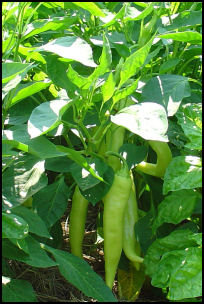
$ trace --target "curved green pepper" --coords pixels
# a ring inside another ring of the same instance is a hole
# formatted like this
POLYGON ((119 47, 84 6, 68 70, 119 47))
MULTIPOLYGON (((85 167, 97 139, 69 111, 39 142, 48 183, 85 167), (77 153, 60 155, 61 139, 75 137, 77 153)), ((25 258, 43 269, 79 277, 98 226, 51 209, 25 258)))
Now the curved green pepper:
POLYGON ((144 161, 140 163, 136 166, 136 170, 139 170, 145 173, 153 176, 160 177, 160 178, 164 176, 167 166, 168 166, 172 159, 172 154, 170 149, 167 143, 158 141, 149 140, 148 142, 149 144, 156 153, 157 155, 157 163, 155 164, 149 163, 144 161))

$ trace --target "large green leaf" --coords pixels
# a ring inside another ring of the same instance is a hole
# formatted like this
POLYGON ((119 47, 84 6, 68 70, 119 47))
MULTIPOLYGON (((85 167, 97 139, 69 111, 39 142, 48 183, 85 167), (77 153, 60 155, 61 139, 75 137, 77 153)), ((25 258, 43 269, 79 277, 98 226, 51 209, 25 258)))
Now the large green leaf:
POLYGON ((2 279, 2 296, 3 302, 21 302, 19 303, 28 302, 37 302, 37 299, 34 291, 32 286, 29 282, 25 280, 15 279, 3 276, 2 279))
POLYGON ((165 253, 162 258, 155 273, 152 278, 152 284, 153 286, 162 288, 167 287, 169 288, 167 298, 174 301, 183 299, 187 298, 196 297, 202 296, 202 248, 189 247, 188 250, 175 250, 165 253))
POLYGON ((178 122, 181 126, 186 136, 189 140, 189 142, 185 146, 190 149, 202 150, 202 104, 198 103, 193 103, 189 104, 186 104, 182 106, 176 114, 176 116, 178 120, 178 122))
POLYGON ((202 42, 202 35, 199 33, 195 31, 185 31, 187 32, 183 32, 169 33, 163 34, 156 36, 159 38, 172 39, 177 41, 186 42, 193 44, 201 44, 202 42))
POLYGON ((201 10, 197 11, 193 11, 188 10, 190 11, 185 11, 181 12, 172 20, 172 24, 167 26, 166 27, 166 28, 168 31, 185 27, 193 26, 202 24, 202 12, 201 10))
POLYGON ((92 54, 92 50, 89 44, 80 38, 79 37, 69 36, 65 36, 67 37, 63 37, 55 39, 42 46, 38 49, 35 51, 46 51, 51 52, 60 56, 64 58, 77 61, 85 65, 86 66, 95 67, 97 66, 93 60, 92 54))
POLYGON ((120 79, 119 88, 131 77, 136 74, 137 74, 141 67, 145 61, 152 45, 153 39, 155 38, 151 38, 151 40, 145 45, 143 47, 136 51, 127 58, 122 67, 120 74, 120 79))
POLYGON ((28 247, 28 254, 24 253, 22 250, 17 247, 7 239, 4 240, 2 244, 2 249, 3 247, 2 254, 3 256, 9 259, 16 260, 23 262, 34 267, 40 267, 45 268, 55 266, 59 263, 54 262, 41 247, 39 242, 29 235, 25 239, 26 242, 28 247))
POLYGON ((16 206, 18 207, 12 208, 12 213, 16 214, 24 219, 27 223, 29 227, 29 231, 35 234, 44 237, 49 238, 51 237, 47 228, 44 221, 32 210, 30 210, 27 208, 23 206, 16 206))
POLYGON ((105 17, 105 15, 101 9, 93 2, 71 2, 74 4, 90 12, 91 15, 102 17, 105 17))
POLYGON ((70 197, 70 192, 68 187, 64 181, 64 176, 57 181, 45 187, 36 193, 33 197, 33 208, 38 211, 37 212, 38 214, 43 220, 46 223, 47 227, 52 227, 56 222, 63 214, 65 211, 67 207, 68 201, 69 195, 70 197))
POLYGON ((167 236, 163 238, 159 238, 156 240, 150 245, 144 258, 144 263, 146 267, 146 274, 150 276, 150 277, 157 276, 157 272, 159 268, 159 264, 161 260, 161 257, 166 253, 176 250, 185 250, 186 248, 193 247, 197 247, 197 245, 196 241, 190 239, 193 234, 194 233, 187 229, 183 230, 182 229, 180 230, 176 230, 172 232, 167 236))
POLYGON ((66 16, 64 17, 55 17, 48 19, 39 19, 27 25, 26 31, 23 36, 22 41, 28 38, 38 34, 49 30, 54 31, 66 29, 71 25, 76 22, 78 18, 76 17, 66 16))
POLYGON ((168 124, 166 113, 164 107, 158 104, 151 102, 145 102, 147 103, 142 103, 134 105, 124 108, 115 115, 111 117, 111 121, 118 125, 125 127, 125 128, 147 140, 155 140, 167 142, 169 140, 165 134, 167 130, 168 124))
POLYGON ((24 74, 22 75, 25 75, 32 67, 33 69, 33 63, 29 63, 11 62, 5 62, 7 63, 2 63, 2 83, 5 83, 11 80, 18 75, 24 74))
POLYGON ((60 110, 69 103, 68 102, 68 101, 60 99, 58 100, 54 100, 42 103, 37 107, 34 109, 28 121, 28 132, 32 138, 36 137, 40 135, 45 134, 50 131, 57 127, 60 123, 60 110))
POLYGON ((19 84, 16 90, 15 95, 12 99, 11 103, 11 107, 12 106, 23 99, 24 99, 35 94, 36 93, 41 91, 45 89, 49 86, 51 82, 46 80, 47 81, 41 82, 31 82, 24 84, 19 84))
POLYGON ((93 176, 94 177, 100 180, 100 181, 104 181, 102 177, 100 177, 96 171, 89 165, 86 159, 86 158, 83 157, 79 151, 76 151, 72 149, 63 146, 57 145, 56 146, 58 151, 66 153, 67 157, 74 161, 78 164, 83 168, 86 170, 82 173, 87 176, 88 172, 92 174, 93 176))
POLYGON ((148 16, 153 10, 153 5, 151 2, 142 12, 138 10, 134 7, 127 7, 126 13, 124 19, 125 21, 134 20, 141 20, 148 16))
POLYGON ((2 216, 2 237, 5 238, 12 238, 21 239, 25 238, 28 234, 28 225, 26 221, 22 218, 19 216, 12 214, 3 213, 2 216))
POLYGON ((44 161, 31 155, 25 155, 14 161, 11 166, 4 171, 2 180, 4 200, 3 200, 5 208, 11 208, 18 205, 23 202, 41 189, 47 185, 48 180, 44 172, 45 171, 44 166, 44 161))
POLYGON ((195 207, 197 200, 198 196, 197 195, 193 190, 189 190, 185 189, 186 190, 182 190, 176 191, 172 193, 163 200, 158 207, 158 214, 153 223, 153 230, 155 230, 159 227, 164 223, 170 223, 177 224, 189 217, 190 217, 195 207))
POLYGON ((55 249, 44 245, 45 249, 49 251, 54 257, 59 266, 60 273, 64 276, 66 280, 83 292, 84 294, 97 300, 100 302, 117 302, 116 298, 113 295, 110 289, 106 286, 101 277, 96 274, 88 264, 84 260, 64 251, 55 249))
POLYGON ((164 106, 169 116, 173 116, 177 111, 183 98, 190 96, 191 92, 189 84, 187 78, 179 75, 170 75, 160 75, 156 77, 151 78, 142 89, 142 102, 155 102, 164 106))
POLYGON ((178 156, 173 158, 167 169, 165 173, 164 179, 163 190, 163 194, 167 194, 170 191, 175 191, 183 189, 193 189, 198 187, 202 187, 202 162, 200 157, 194 156, 178 156))

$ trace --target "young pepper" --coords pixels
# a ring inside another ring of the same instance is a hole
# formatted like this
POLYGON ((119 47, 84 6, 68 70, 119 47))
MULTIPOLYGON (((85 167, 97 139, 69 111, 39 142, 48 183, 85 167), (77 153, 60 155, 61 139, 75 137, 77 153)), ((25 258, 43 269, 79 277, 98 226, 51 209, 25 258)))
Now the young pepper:
POLYGON ((70 215, 69 234, 70 239, 71 253, 81 258, 83 257, 82 250, 82 244, 84 236, 85 224, 88 206, 88 202, 81 193, 78 186, 76 186, 75 189, 72 200, 72 206, 70 215))
POLYGON ((115 153, 107 152, 106 154, 118 155, 123 161, 123 165, 121 169, 115 173, 113 183, 109 191, 103 199, 104 205, 103 223, 104 241, 105 272, 105 281, 108 287, 112 289, 115 276, 122 251, 123 241, 124 217, 126 207, 130 193, 132 182, 129 171, 128 167, 125 160, 119 155, 115 153))
POLYGON ((144 259, 140 256, 141 252, 140 246, 135 237, 134 228, 135 224, 138 220, 138 212, 136 196, 134 180, 133 181, 133 177, 131 174, 132 184, 130 194, 127 205, 125 211, 124 221, 123 240, 123 249, 127 258, 128 258, 136 269, 137 271, 140 267, 140 263, 142 263, 144 259))
POLYGON ((165 171, 168 165, 172 159, 172 154, 170 149, 167 143, 165 142, 150 140, 148 141, 149 144, 156 153, 157 155, 157 163, 155 164, 149 163, 144 161, 140 163, 136 166, 136 170, 139 170, 147 174, 158 177, 163 177, 165 173, 165 171))

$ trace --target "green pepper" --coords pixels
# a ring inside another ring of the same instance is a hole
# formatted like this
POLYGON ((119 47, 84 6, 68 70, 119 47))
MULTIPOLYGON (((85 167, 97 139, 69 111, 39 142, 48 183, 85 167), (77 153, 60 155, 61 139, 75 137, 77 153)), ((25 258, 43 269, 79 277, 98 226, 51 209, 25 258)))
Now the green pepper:
POLYGON ((140 263, 142 263, 144 259, 140 256, 141 252, 140 246, 135 237, 134 228, 135 224, 138 220, 138 212, 136 196, 134 180, 133 181, 133 177, 131 174, 132 181, 132 185, 130 194, 126 208, 125 213, 124 220, 123 241, 123 249, 127 258, 131 261, 132 264, 138 271, 140 267, 140 263))
POLYGON ((157 163, 155 164, 149 163, 144 161, 140 163, 136 166, 136 170, 139 170, 145 173, 153 176, 160 177, 160 178, 164 176, 167 166, 168 166, 172 159, 172 154, 170 149, 167 143, 165 142, 151 140, 148 141, 149 144, 156 153, 157 155, 157 163))
MULTIPOLYGON (((109 151, 118 152, 120 147, 122 146, 124 139, 125 132, 125 128, 113 124, 108 131, 107 134, 106 138, 107 142, 107 150, 109 151)), ((119 170, 121 165, 120 166, 120 162, 119 158, 114 156, 115 155, 110 155, 108 158, 108 163, 113 169, 115 171, 119 170)))
MULTIPOLYGON (((120 170, 115 173, 113 183, 109 191, 103 199, 104 205, 103 223, 104 241, 105 272, 105 281, 108 287, 112 289, 115 276, 122 251, 123 241, 124 217, 126 207, 130 193, 132 182, 129 171, 128 167, 125 161, 122 157, 118 155, 123 161, 123 166, 120 170)), ((112 153, 112 155, 116 155, 116 153, 112 153)))
POLYGON ((76 186, 75 189, 72 200, 72 206, 70 214, 69 235, 70 239, 71 253, 81 258, 83 257, 82 250, 82 244, 84 236, 85 224, 88 206, 88 202, 81 193, 78 186, 76 186))

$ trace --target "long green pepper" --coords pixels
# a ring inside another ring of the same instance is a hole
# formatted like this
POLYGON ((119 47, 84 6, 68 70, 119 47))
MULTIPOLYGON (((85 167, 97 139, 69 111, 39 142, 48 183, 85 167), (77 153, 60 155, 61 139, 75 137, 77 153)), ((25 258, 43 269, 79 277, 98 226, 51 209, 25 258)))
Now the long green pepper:
POLYGON ((114 178, 113 183, 109 191, 103 199, 104 205, 103 223, 104 241, 105 272, 105 281, 108 287, 112 290, 114 280, 118 265, 121 255, 123 244, 123 239, 124 219, 125 211, 128 200, 130 193, 132 182, 129 171, 128 166, 124 160, 123 166, 120 170, 116 172, 114 178))

